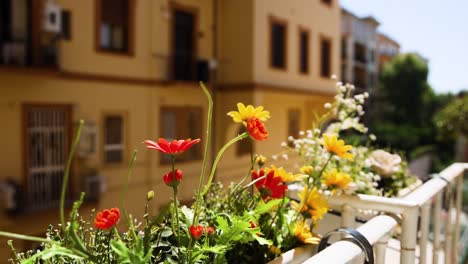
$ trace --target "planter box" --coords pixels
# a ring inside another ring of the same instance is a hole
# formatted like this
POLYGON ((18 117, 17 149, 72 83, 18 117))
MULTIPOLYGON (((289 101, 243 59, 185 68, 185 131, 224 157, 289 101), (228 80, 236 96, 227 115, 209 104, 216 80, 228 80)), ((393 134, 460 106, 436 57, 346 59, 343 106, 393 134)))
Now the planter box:
POLYGON ((317 245, 305 245, 288 251, 282 254, 282 255, 271 261, 267 263, 270 264, 297 264, 301 263, 315 255, 317 250, 317 245))

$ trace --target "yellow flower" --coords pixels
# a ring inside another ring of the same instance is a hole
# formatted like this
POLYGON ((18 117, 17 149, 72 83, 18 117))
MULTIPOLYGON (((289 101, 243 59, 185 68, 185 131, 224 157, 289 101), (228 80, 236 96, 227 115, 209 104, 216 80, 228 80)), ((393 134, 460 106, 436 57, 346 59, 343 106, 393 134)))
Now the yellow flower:
POLYGON ((316 222, 324 217, 323 216, 327 213, 328 209, 328 203, 325 197, 321 194, 318 191, 315 187, 309 192, 307 187, 300 192, 298 196, 302 203, 292 202, 292 207, 294 210, 307 213, 312 219, 315 223, 316 222))
POLYGON ((276 166, 272 165, 271 168, 266 168, 266 173, 267 173, 272 170, 275 171, 275 175, 281 177, 281 181, 285 183, 293 182, 295 181, 299 181, 307 177, 307 175, 301 174, 294 174, 290 172, 288 172, 282 167, 277 168, 276 166))
POLYGON ((338 189, 345 190, 348 185, 352 180, 350 176, 347 173, 339 172, 335 169, 324 172, 322 182, 326 185, 332 189, 338 189))
POLYGON ((342 140, 338 140, 336 135, 332 135, 331 137, 326 134, 323 134, 322 145, 325 147, 327 151, 336 155, 342 158, 344 158, 352 161, 354 156, 350 153, 348 151, 352 149, 352 145, 345 145, 345 142, 342 140))
POLYGON ((311 175, 314 170, 314 168, 312 166, 306 165, 300 168, 300 172, 307 175, 311 175))
POLYGON ((231 111, 226 114, 231 117, 232 117, 234 122, 240 123, 244 123, 245 124, 250 118, 255 117, 259 119, 261 121, 265 121, 270 118, 270 115, 268 111, 264 111, 264 110, 263 106, 259 106, 255 108, 251 105, 246 106, 242 103, 238 103, 237 106, 238 107, 238 111, 231 111))
POLYGON ((296 222, 294 230, 294 235, 302 242, 306 244, 318 244, 320 240, 320 237, 312 233, 309 227, 304 221, 300 222, 296 222))

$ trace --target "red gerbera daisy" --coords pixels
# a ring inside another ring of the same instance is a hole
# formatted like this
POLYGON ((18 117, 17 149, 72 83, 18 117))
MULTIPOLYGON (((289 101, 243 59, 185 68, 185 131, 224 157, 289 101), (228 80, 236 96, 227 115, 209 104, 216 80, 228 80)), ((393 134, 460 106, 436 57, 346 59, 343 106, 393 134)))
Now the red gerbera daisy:
POLYGON ((191 139, 179 140, 174 140, 170 142, 163 138, 159 138, 157 143, 153 141, 149 140, 144 141, 144 142, 147 146, 146 145, 147 148, 157 150, 163 153, 168 154, 174 155, 182 153, 187 150, 194 145, 200 142, 200 139, 196 139, 192 140, 191 139))
MULTIPOLYGON (((280 176, 276 176, 274 170, 270 170, 266 176, 266 177, 260 180, 255 183, 256 188, 260 191, 263 199, 265 200, 269 198, 280 198, 284 197, 285 193, 288 188, 287 185, 283 184, 282 180, 280 176)), ((265 171, 263 169, 258 172, 254 170, 252 171, 252 175, 253 181, 265 175, 265 171)))

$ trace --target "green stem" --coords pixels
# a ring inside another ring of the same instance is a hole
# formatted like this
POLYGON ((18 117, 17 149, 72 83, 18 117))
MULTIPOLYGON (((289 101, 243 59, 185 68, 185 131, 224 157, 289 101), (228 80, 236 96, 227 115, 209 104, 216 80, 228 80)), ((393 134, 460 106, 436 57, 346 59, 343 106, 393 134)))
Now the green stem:
POLYGON ((208 192, 212 182, 217 166, 218 163, 220 159, 224 153, 227 149, 228 148, 236 142, 248 137, 249 136, 247 132, 245 132, 232 139, 227 143, 221 149, 218 153, 213 164, 209 178, 204 190, 201 194, 201 196, 203 196, 208 192))
POLYGON ((204 82, 200 82, 200 86, 208 100, 207 128, 206 135, 205 146, 201 172, 199 179, 199 183, 196 201, 195 207, 197 208, 200 201, 200 195, 202 188, 206 172, 207 163, 208 157, 208 152, 211 139, 212 124, 213 108, 213 101, 211 95, 206 87, 203 83, 204 82))
POLYGON ((65 234, 66 225, 65 224, 65 215, 64 211, 65 201, 66 192, 68 185, 68 181, 70 173, 74 153, 79 142, 80 138, 81 131, 84 124, 84 120, 80 120, 73 141, 67 161, 64 174, 60 199, 60 219, 62 226, 62 230, 65 234))
MULTIPOLYGON (((303 201, 301 201, 300 207, 296 214, 294 218, 294 222, 296 221, 303 208, 307 202, 310 197, 312 190, 308 189, 308 191, 307 195, 303 201)), ((320 179, 324 171, 333 157, 333 154, 330 154, 330 157, 329 157, 319 173, 317 177, 317 180, 321 180, 320 179)))
POLYGON ((127 172, 125 183, 122 187, 121 198, 121 208, 124 216, 128 226, 129 224, 129 218, 128 213, 126 209, 125 203, 125 199, 129 183, 129 179, 132 173, 133 169, 136 159, 137 154, 137 150, 134 150, 129 166, 127 172))
POLYGON ((39 242, 54 244, 59 245, 61 244, 54 241, 39 237, 23 235, 9 232, 0 231, 0 236, 18 239, 23 240, 39 242))
MULTIPOLYGON (((270 227, 269 231, 268 229, 268 235, 267 233, 266 238, 268 238, 273 228, 273 226, 275 223, 276 219, 278 216, 282 207, 283 207, 285 200, 285 196, 283 196, 282 200, 275 215, 272 220, 270 227)), ((281 233, 281 226, 279 229, 281 233)))
MULTIPOLYGON (((208 156, 208 152, 210 144, 211 138, 212 127, 213 105, 213 101, 210 93, 206 87, 203 82, 199 82, 199 84, 206 97, 208 101, 207 125, 205 145, 204 153, 203 157, 201 173, 199 179, 199 183, 198 190, 196 194, 195 208, 195 212, 193 221, 192 225, 198 225, 198 217, 194 217, 197 215, 196 213, 201 205, 201 193, 205 175, 206 173, 206 169, 208 156)), ((189 264, 191 260, 192 240, 191 236, 189 241, 188 256, 189 264)))
MULTIPOLYGON (((173 231, 175 236, 176 236, 178 249, 178 255, 180 258, 180 248, 179 250, 180 244, 180 236, 179 232, 180 228, 178 210, 178 202, 177 197, 178 189, 177 184, 179 183, 173 183, 173 208, 176 221, 176 227, 173 231)), ((172 180, 176 181, 175 176, 175 164, 176 156, 172 154, 171 158, 172 176, 172 180)))

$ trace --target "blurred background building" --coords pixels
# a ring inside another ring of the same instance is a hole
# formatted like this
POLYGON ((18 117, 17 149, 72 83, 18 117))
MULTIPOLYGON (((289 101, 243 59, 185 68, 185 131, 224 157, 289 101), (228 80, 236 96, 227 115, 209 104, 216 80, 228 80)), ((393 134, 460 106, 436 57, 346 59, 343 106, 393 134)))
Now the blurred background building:
MULTIPOLYGON (((3 207, 0 213, 0 230, 41 236, 49 223, 56 223, 58 219, 57 209, 65 163, 74 129, 81 118, 86 122, 73 166, 69 190, 68 203, 76 198, 80 191, 86 191, 87 196, 83 214, 92 209, 118 206, 121 187, 133 149, 139 149, 138 158, 131 178, 126 202, 131 213, 142 216, 146 191, 154 189, 157 194, 153 211, 170 201, 170 191, 160 179, 170 168, 166 158, 158 153, 145 150, 141 142, 146 139, 205 138, 207 105, 206 100, 198 85, 199 80, 207 82, 215 99, 215 136, 212 151, 216 150, 230 138, 241 132, 242 125, 232 123, 226 112, 236 109, 236 102, 265 106, 274 118, 267 125, 271 141, 237 145, 227 152, 220 165, 218 179, 229 182, 245 175, 251 151, 269 155, 280 152, 280 142, 310 126, 315 112, 323 110, 323 103, 332 100, 335 90, 331 75, 340 73, 341 57, 341 10, 337 0, 296 1, 266 0, 170 0, 85 0, 77 1, 55 0, 1 0, 0 6, 0 117, 2 124, 0 158, 0 200, 3 207)), ((192 188, 197 183, 201 165, 202 143, 179 158, 178 168, 185 172, 184 183, 180 185, 181 200, 189 201, 194 194, 192 188)), ((0 239, 0 255, 2 259, 9 254, 4 240, 0 239)), ((35 247, 31 244, 17 242, 18 249, 35 247)), ((369 63, 365 74, 374 73, 369 63)), ((364 53, 370 56, 372 50, 365 48, 364 53)), ((353 60, 363 58, 350 55, 353 60)))

